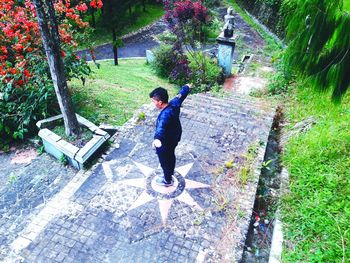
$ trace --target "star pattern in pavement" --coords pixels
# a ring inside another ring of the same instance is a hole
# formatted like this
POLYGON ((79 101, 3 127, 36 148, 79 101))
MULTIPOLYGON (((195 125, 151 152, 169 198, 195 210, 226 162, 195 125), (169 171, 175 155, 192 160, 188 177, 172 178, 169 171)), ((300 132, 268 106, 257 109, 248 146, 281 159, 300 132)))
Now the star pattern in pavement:
POLYGON ((158 200, 162 223, 165 224, 167 220, 170 209, 175 199, 199 210, 203 210, 200 205, 196 202, 186 190, 188 189, 205 188, 209 188, 210 185, 195 181, 186 178, 193 165, 193 162, 179 167, 175 168, 175 173, 173 177, 174 185, 170 187, 158 186, 155 182, 157 176, 155 173, 155 169, 152 168, 137 162, 134 162, 136 166, 140 169, 144 176, 144 178, 128 179, 117 182, 119 183, 144 189, 144 190, 127 211, 135 209, 155 199, 158 200))

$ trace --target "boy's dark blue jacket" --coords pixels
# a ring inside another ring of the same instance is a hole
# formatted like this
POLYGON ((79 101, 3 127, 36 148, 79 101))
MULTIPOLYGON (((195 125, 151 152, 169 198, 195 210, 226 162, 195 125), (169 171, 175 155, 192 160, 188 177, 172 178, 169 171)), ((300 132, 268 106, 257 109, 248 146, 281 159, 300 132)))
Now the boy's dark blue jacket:
POLYGON ((156 126, 156 131, 153 139, 159 139, 163 144, 172 143, 176 144, 181 140, 182 129, 179 117, 180 112, 180 108, 182 103, 190 92, 190 88, 186 85, 181 87, 178 95, 169 102, 168 106, 161 111, 157 119, 156 126))

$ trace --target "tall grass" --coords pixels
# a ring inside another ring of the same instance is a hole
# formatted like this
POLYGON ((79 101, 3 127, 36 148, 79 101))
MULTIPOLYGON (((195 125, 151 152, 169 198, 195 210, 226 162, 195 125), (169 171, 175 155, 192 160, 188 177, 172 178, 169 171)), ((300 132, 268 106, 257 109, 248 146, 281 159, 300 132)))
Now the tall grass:
POLYGON ((283 157, 284 164, 290 172, 290 193, 284 197, 282 209, 286 243, 283 258, 283 262, 350 262, 350 251, 349 247, 350 239, 349 223, 350 217, 350 97, 348 93, 341 105, 336 105, 330 102, 329 94, 321 94, 303 86, 296 90, 286 108, 286 118, 293 124, 312 116, 317 123, 308 131, 293 137, 286 147, 283 157))

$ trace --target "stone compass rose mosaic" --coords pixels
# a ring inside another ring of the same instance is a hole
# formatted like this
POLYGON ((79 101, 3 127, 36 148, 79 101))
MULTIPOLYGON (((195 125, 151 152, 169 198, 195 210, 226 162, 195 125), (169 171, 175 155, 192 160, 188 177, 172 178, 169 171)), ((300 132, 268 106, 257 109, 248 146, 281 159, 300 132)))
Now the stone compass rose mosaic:
POLYGON ((191 163, 175 168, 175 173, 173 177, 174 185, 170 187, 158 186, 155 182, 157 176, 155 172, 157 170, 137 162, 133 162, 145 176, 143 178, 129 179, 118 181, 119 183, 144 189, 144 190, 138 197, 133 204, 129 207, 128 211, 135 209, 157 198, 159 205, 160 213, 163 224, 165 224, 171 207, 174 200, 177 200, 197 209, 202 210, 200 206, 190 195, 186 190, 188 189, 205 188, 209 188, 210 185, 188 179, 186 177, 193 165, 193 163, 191 163))

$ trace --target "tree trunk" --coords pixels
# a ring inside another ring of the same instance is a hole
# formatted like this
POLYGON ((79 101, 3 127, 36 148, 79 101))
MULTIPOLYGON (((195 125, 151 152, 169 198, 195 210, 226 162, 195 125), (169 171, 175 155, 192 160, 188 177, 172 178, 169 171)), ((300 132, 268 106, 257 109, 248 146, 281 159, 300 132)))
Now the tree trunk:
POLYGON ((142 0, 143 13, 144 12, 146 12, 146 0, 142 0))
POLYGON ((115 65, 118 65, 118 49, 116 45, 116 39, 117 41, 116 32, 115 28, 112 28, 112 34, 113 40, 112 44, 113 46, 114 62, 115 65))
POLYGON ((74 135, 78 136, 80 133, 80 129, 71 101, 67 84, 63 63, 60 52, 60 41, 57 22, 53 5, 52 0, 45 0, 45 5, 42 0, 33 0, 37 14, 37 18, 42 38, 43 43, 47 57, 51 75, 59 105, 63 117, 66 134, 68 136, 74 135))

